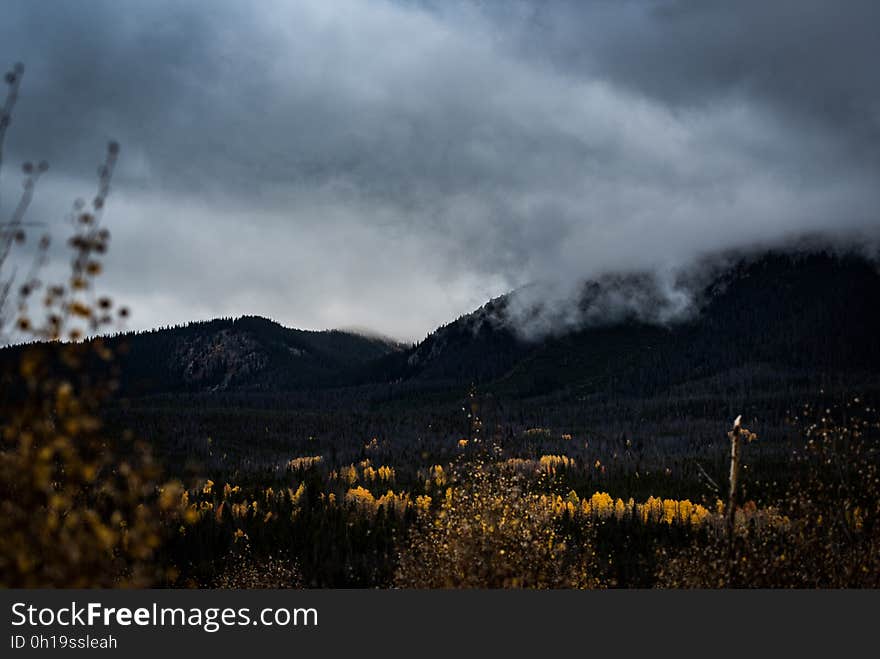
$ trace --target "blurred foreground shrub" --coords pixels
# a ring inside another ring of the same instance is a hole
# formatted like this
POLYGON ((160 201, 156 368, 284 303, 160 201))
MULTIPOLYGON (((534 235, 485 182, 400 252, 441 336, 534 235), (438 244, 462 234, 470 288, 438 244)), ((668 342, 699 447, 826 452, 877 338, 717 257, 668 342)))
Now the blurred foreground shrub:
MULTIPOLYGON (((32 342, 13 349, 0 376, 0 587, 103 587, 148 585, 160 576, 152 558, 161 541, 162 527, 176 517, 182 489, 174 483, 158 486, 158 470, 145 446, 127 439, 113 439, 102 434, 101 407, 115 387, 114 355, 102 339, 84 340, 118 324, 127 314, 126 309, 115 309, 112 300, 96 295, 95 280, 102 271, 101 259, 109 245, 109 232, 100 225, 119 148, 112 142, 99 172, 98 192, 90 203, 77 199, 69 217, 74 229, 68 244, 72 260, 66 281, 49 284, 39 278, 49 256, 50 236, 42 236, 28 257, 28 231, 39 225, 25 220, 39 178, 48 168, 47 163, 23 165, 24 189, 8 220, 0 224, 0 337, 5 342, 32 342), (22 278, 20 264, 29 260, 31 264, 22 278)), ((6 75, 7 97, 0 118, 0 156, 24 69, 18 65, 6 75)))
POLYGON ((596 560, 592 547, 590 522, 584 519, 577 543, 559 531, 558 521, 547 498, 524 490, 524 481, 478 461, 464 465, 457 487, 447 489, 445 498, 436 514, 425 513, 418 528, 413 531, 401 554, 395 581, 395 586, 409 588, 589 588, 598 586, 596 560))

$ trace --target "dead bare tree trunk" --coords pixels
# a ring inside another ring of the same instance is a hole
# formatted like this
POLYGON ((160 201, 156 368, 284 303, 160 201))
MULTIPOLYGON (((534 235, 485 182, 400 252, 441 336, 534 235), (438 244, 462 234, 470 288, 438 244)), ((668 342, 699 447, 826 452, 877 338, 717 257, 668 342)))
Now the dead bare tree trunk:
POLYGON ((731 441, 731 452, 729 482, 729 492, 727 508, 727 519, 728 537, 732 553, 733 543, 733 537, 735 528, 736 506, 736 495, 741 457, 741 442, 742 436, 741 415, 734 421, 733 428, 728 434, 731 441))
POLYGON ((733 585, 736 568, 736 540, 735 536, 736 528, 737 492, 743 442, 749 443, 757 439, 757 435, 741 425, 742 416, 738 415, 734 422, 732 430, 727 433, 731 443, 731 454, 729 484, 729 493, 727 507, 727 527, 729 564, 728 585, 733 585))

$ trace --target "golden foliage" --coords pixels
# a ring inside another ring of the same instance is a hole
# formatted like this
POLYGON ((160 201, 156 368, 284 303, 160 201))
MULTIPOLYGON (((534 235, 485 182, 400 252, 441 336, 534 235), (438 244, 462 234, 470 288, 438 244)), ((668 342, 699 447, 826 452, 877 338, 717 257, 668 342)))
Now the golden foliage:
POLYGON ((524 491, 522 482, 480 463, 467 465, 469 470, 459 487, 447 489, 445 497, 435 515, 423 515, 422 524, 411 534, 409 542, 402 552, 395 580, 396 586, 412 588, 587 588, 597 586, 594 554, 588 543, 573 543, 558 531, 554 519, 555 512, 544 498, 524 491))
POLYGON ((323 456, 317 455, 319 456, 304 456, 291 459, 288 464, 288 468, 293 471, 306 470, 320 465, 323 461, 323 456))
POLYGON ((572 468, 576 465, 574 459, 564 455, 542 455, 539 460, 539 466, 541 470, 550 475, 554 475, 560 470, 572 468))

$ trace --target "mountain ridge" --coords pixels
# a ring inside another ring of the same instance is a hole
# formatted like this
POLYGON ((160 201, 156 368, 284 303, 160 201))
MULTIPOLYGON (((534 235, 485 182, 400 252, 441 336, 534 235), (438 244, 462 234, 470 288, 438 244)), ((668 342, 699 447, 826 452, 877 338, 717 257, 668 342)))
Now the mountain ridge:
POLYGON ((502 320, 506 297, 496 298, 474 312, 441 327, 408 352, 385 357, 394 375, 391 379, 443 380, 462 387, 470 381, 491 382, 503 391, 520 396, 570 385, 581 386, 578 373, 584 374, 587 381, 597 377, 631 381, 627 388, 618 382, 616 389, 638 389, 633 380, 652 379, 651 369, 665 369, 668 381, 710 376, 722 370, 738 368, 747 363, 775 364, 780 369, 805 369, 823 373, 880 372, 880 352, 876 338, 880 333, 880 314, 870 299, 880 299, 880 275, 875 264, 862 256, 817 252, 794 254, 769 252, 741 259, 710 277, 694 293, 694 308, 675 322, 647 322, 634 312, 607 323, 599 323, 532 342, 517 335, 516 329, 502 320))
POLYGON ((537 338, 524 335, 515 324, 524 318, 523 308, 511 313, 517 292, 494 298, 472 312, 442 326, 411 347, 385 338, 340 330, 297 330, 259 316, 224 318, 113 336, 106 340, 128 350, 121 358, 122 395, 137 396, 162 393, 275 392, 410 385, 419 388, 460 390, 474 384, 517 399, 562 392, 575 396, 612 395, 651 395, 701 381, 715 381, 725 373, 775 372, 784 380, 786 373, 808 373, 818 378, 849 373, 870 378, 880 372, 880 311, 872 300, 880 300, 880 273, 872 261, 857 255, 818 251, 795 254, 769 251, 741 258, 690 286, 691 305, 676 317, 665 312, 662 287, 646 273, 619 273, 584 283, 576 311, 562 309, 562 313, 586 319, 582 326, 537 338))

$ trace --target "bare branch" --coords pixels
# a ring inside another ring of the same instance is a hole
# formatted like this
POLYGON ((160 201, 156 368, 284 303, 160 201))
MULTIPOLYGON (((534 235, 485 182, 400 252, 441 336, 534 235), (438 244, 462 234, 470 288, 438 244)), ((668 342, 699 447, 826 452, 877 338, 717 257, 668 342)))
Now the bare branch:
MULTIPOLYGON (((2 172, 3 158, 3 149, 6 133, 11 121, 12 111, 17 101, 20 84, 24 71, 24 66, 20 63, 16 63, 12 71, 5 73, 5 81, 8 86, 7 96, 0 112, 0 172, 2 172)), ((0 203, 0 208, 2 208, 2 203, 0 203)))

